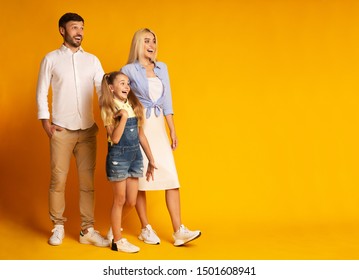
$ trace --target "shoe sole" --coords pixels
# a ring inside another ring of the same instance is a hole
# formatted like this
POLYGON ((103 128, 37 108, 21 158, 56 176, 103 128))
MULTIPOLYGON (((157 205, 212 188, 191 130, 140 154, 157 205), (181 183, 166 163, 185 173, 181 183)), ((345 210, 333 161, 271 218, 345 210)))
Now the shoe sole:
POLYGON ((111 246, 111 250, 120 252, 131 253, 137 253, 141 250, 139 249, 135 251, 123 250, 122 250, 118 248, 116 244, 112 243, 111 246))
POLYGON ((141 250, 133 251, 129 251, 118 249, 119 250, 113 249, 111 247, 111 250, 120 252, 129 253, 137 253, 141 250))
POLYGON ((143 238, 142 238, 141 234, 139 237, 138 235, 138 239, 142 241, 147 244, 152 245, 159 245, 160 243, 161 242, 156 242, 158 243, 154 242, 147 241, 143 238))
POLYGON ((58 246, 62 244, 62 242, 61 242, 57 244, 52 243, 49 241, 48 240, 48 244, 52 246, 58 246))
POLYGON ((111 245, 109 244, 106 245, 106 244, 93 243, 89 241, 79 239, 81 240, 78 241, 82 244, 89 245, 93 245, 99 247, 108 247, 111 245))
POLYGON ((180 240, 178 244, 177 240, 174 244, 174 246, 178 247, 181 246, 182 246, 190 242, 191 241, 192 241, 200 237, 201 236, 201 232, 200 231, 198 235, 193 237, 193 238, 186 240, 187 241, 180 240))
POLYGON ((59 243, 51 243, 49 239, 48 242, 48 244, 52 246, 58 246, 62 244, 63 240, 62 238, 59 243))

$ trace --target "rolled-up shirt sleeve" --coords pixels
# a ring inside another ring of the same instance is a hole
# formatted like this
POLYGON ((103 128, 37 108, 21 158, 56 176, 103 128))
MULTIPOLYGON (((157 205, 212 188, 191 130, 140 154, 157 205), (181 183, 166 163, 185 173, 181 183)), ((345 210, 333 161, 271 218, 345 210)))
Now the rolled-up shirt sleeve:
POLYGON ((168 70, 166 64, 162 63, 162 65, 163 69, 161 69, 163 76, 164 85, 166 93, 164 97, 163 104, 163 114, 166 115, 174 114, 173 110, 172 99, 172 95, 169 77, 168 70))

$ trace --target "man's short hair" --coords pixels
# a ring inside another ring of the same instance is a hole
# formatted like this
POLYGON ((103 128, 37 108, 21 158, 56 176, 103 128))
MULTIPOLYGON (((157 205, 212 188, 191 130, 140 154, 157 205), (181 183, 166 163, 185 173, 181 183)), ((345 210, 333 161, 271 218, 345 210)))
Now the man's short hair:
POLYGON ((59 27, 63 27, 65 28, 67 22, 72 21, 80 21, 84 23, 84 19, 79 15, 75 13, 65 13, 59 20, 59 27))

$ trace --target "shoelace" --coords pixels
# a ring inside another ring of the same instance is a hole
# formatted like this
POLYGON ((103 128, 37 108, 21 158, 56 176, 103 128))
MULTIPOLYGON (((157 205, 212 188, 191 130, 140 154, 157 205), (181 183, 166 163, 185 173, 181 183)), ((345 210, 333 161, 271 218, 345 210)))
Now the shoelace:
POLYGON ((57 228, 52 229, 52 232, 56 232, 54 231, 59 232, 64 231, 62 230, 57 228))
POLYGON ((129 243, 126 238, 121 238, 123 239, 119 240, 123 245, 128 245, 129 243))
POLYGON ((180 228, 181 231, 188 232, 188 229, 184 226, 182 225, 180 228))
POLYGON ((185 234, 189 234, 190 233, 189 229, 185 227, 181 227, 179 231, 180 232, 184 233, 185 234))
POLYGON ((145 233, 147 237, 150 237, 152 231, 157 235, 156 231, 152 229, 153 230, 150 230, 146 228, 145 233))
POLYGON ((102 238, 102 237, 99 232, 100 231, 94 230, 91 235, 92 236, 96 236, 100 238, 101 240, 102 238))
POLYGON ((52 229, 52 231, 56 237, 59 237, 61 233, 59 233, 63 231, 57 228, 53 228, 55 229, 52 229))

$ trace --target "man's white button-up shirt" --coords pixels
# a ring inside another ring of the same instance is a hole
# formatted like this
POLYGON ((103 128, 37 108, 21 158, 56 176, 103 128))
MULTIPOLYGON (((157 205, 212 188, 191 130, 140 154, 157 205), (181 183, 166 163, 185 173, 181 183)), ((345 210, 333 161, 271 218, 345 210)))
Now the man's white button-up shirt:
POLYGON ((74 53, 63 44, 60 48, 47 54, 41 62, 37 87, 38 119, 50 119, 50 113, 48 103, 49 88, 51 84, 52 98, 52 123, 70 130, 86 129, 90 127, 94 124, 93 107, 93 100, 94 88, 99 96, 101 92, 101 83, 104 72, 100 62, 97 57, 84 51, 81 47, 78 51, 74 53))

